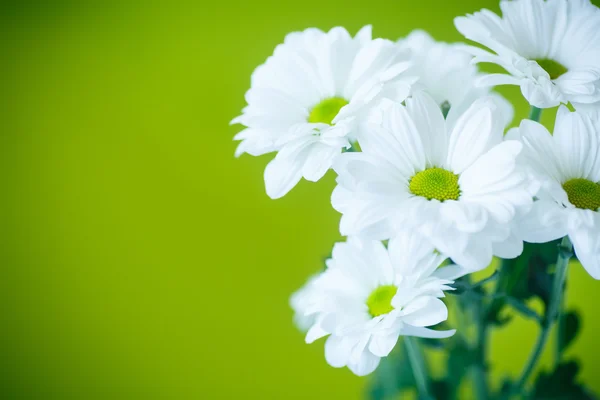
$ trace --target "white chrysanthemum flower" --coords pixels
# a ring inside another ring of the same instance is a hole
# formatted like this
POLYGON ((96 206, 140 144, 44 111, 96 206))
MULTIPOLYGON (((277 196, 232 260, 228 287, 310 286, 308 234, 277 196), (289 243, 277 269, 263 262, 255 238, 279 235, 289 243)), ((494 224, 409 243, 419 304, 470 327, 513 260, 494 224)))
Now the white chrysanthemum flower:
POLYGON ((266 194, 275 199, 284 195, 296 185, 302 177, 310 181, 318 181, 331 166, 332 160, 356 138, 358 127, 373 105, 382 97, 390 97, 402 101, 408 93, 411 81, 399 78, 400 74, 408 68, 407 58, 395 43, 382 39, 371 39, 371 26, 366 26, 353 39, 344 28, 337 27, 326 33, 314 28, 288 34, 283 44, 279 45, 265 63, 257 68, 252 75, 251 89, 246 93, 247 107, 243 109, 243 114, 232 121, 247 126, 234 139, 242 141, 236 152, 237 156, 245 152, 255 156, 270 152, 279 151, 274 160, 270 162, 265 171, 266 194))
POLYGON ((414 229, 431 241, 436 249, 452 258, 456 263, 472 271, 484 268, 491 262, 493 254, 519 256, 511 249, 506 249, 510 232, 510 225, 519 209, 530 207, 533 196, 526 173, 519 168, 516 159, 523 146, 517 141, 503 141, 503 121, 495 103, 490 98, 482 98, 473 103, 457 120, 454 125, 448 124, 434 100, 425 93, 416 93, 406 101, 406 106, 388 101, 383 111, 382 126, 371 126, 372 133, 361 142, 362 153, 342 154, 333 166, 338 175, 338 184, 332 195, 332 206, 343 214, 340 225, 341 233, 345 235, 364 235, 376 239, 385 239, 404 229, 414 229))
POLYGON ((387 356, 393 349, 400 335, 415 336, 430 338, 445 338, 454 334, 454 330, 438 331, 427 328, 447 319, 447 308, 439 298, 444 296, 443 290, 450 290, 448 277, 456 277, 458 270, 453 266, 439 267, 445 258, 434 251, 433 247, 419 237, 405 231, 389 242, 388 250, 380 241, 366 241, 350 237, 346 243, 337 243, 334 247, 331 259, 327 260, 327 269, 292 297, 292 305, 296 312, 296 320, 313 321, 305 340, 310 343, 323 336, 330 335, 325 344, 325 354, 327 362, 334 367, 347 367, 358 375, 367 375, 376 369, 381 357, 387 356))
POLYGON ((465 17, 457 17, 454 22, 458 30, 467 38, 483 45, 495 53, 491 53, 469 45, 468 49, 475 55, 475 62, 487 62, 497 64, 505 69, 509 74, 492 74, 481 78, 479 85, 493 85, 510 84, 519 85, 524 96, 531 105, 541 108, 553 107, 563 103, 594 103, 600 101, 600 10, 588 0, 522 0, 500 1, 503 17, 485 9, 465 17))
POLYGON ((417 82, 412 89, 427 91, 442 108, 449 111, 445 118, 452 123, 477 99, 486 95, 491 95, 505 115, 505 126, 509 125, 513 118, 514 112, 513 106, 505 99, 497 93, 490 93, 490 88, 476 86, 474 81, 481 76, 476 66, 472 62, 473 56, 464 50, 464 44, 454 43, 437 42, 426 32, 422 30, 414 30, 405 38, 400 39, 398 43, 400 47, 411 52, 411 66, 407 74, 419 77, 417 82))
POLYGON ((294 318, 294 323, 299 330, 306 332, 315 324, 315 315, 310 313, 306 313, 303 311, 313 308, 314 301, 319 298, 320 292, 319 285, 318 285, 320 274, 318 274, 310 277, 303 287, 294 293, 290 298, 290 306, 295 311, 294 318))
POLYGON ((583 266, 595 279, 600 279, 600 116, 569 111, 563 105, 558 111, 553 136, 539 123, 527 120, 522 121, 517 133, 525 144, 523 155, 528 161, 532 173, 542 186, 530 213, 518 221, 518 233, 525 241, 541 243, 557 239, 568 235, 574 247, 575 253, 583 266))

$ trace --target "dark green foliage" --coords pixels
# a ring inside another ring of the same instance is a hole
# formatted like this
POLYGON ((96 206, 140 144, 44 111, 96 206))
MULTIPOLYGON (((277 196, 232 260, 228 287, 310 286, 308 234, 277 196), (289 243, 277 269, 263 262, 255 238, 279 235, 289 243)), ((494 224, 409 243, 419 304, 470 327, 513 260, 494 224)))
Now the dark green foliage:
POLYGON ((369 398, 373 400, 381 400, 396 399, 402 390, 409 388, 415 387, 415 382, 413 373, 403 347, 399 343, 388 357, 382 359, 380 364, 375 373, 368 391, 369 398))
POLYGON ((451 400, 452 398, 450 395, 452 391, 448 382, 443 380, 435 380, 431 382, 431 393, 433 398, 437 400, 451 400))
POLYGON ((559 325, 560 328, 559 333, 559 348, 561 352, 567 349, 576 337, 580 328, 580 320, 578 314, 572 311, 561 315, 561 321, 559 325))
POLYGON ((535 383, 534 390, 531 398, 535 400, 592 400, 597 398, 592 394, 583 386, 577 383, 576 379, 579 369, 579 365, 574 360, 560 364, 552 373, 543 373, 539 375, 535 383))
MULTIPOLYGON (((451 393, 455 396, 458 389, 462 381, 467 375, 472 365, 476 363, 477 357, 474 351, 468 347, 468 345, 461 339, 457 337, 452 343, 449 352, 447 366, 447 381, 450 394, 451 393)), ((449 397, 452 398, 457 398, 455 397, 449 397)))
MULTIPOLYGON (((515 260, 502 260, 503 264, 498 284, 498 292, 519 300, 528 300, 535 296, 540 298, 546 307, 547 306, 552 286, 553 277, 550 268, 557 260, 559 240, 542 244, 525 243, 523 254, 515 260)), ((487 317, 490 323, 497 325, 505 325, 510 319, 502 316, 501 312, 507 302, 501 298, 494 300, 487 317)))

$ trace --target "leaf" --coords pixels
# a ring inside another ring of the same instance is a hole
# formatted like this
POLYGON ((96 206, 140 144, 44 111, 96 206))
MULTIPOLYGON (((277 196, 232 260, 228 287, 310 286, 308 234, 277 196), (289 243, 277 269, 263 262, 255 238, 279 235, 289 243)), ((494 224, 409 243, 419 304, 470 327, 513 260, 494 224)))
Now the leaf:
MULTIPOLYGON (((553 275, 550 274, 550 266, 555 263, 558 255, 558 248, 559 240, 541 244, 525 243, 523 252, 521 256, 515 259, 509 260, 502 260, 502 265, 498 285, 498 292, 508 295, 520 300, 527 300, 534 296, 540 297, 545 306, 547 306, 552 287, 552 283, 553 275)), ((501 312, 507 302, 501 298, 493 301, 487 316, 488 321, 496 325, 504 325, 507 321, 501 318, 501 312)))
POLYGON ((589 390, 576 382, 576 377, 579 370, 579 365, 574 360, 560 364, 552 373, 543 373, 539 375, 535 383, 532 399, 537 400, 592 400, 596 398, 589 390))
POLYGON ((491 397, 495 399, 502 400, 508 398, 510 394, 511 389, 513 385, 513 381, 508 378, 504 377, 506 378, 503 378, 502 383, 498 392, 495 396, 491 397))
POLYGON ((561 352, 565 351, 577 336, 580 326, 580 319, 577 313, 573 311, 561 315, 561 320, 558 326, 562 329, 559 329, 559 348, 561 352))
POLYGON ((446 380, 450 392, 455 393, 458 389, 462 380, 466 375, 471 365, 476 362, 476 355, 463 340, 455 340, 453 345, 449 350, 449 355, 447 363, 447 376, 446 380))
POLYGON ((443 349, 447 346, 446 345, 444 341, 439 339, 421 339, 420 341, 423 345, 425 347, 437 350, 443 349))
POLYGON ((451 392, 449 385, 446 381, 440 380, 434 380, 430 382, 431 395, 434 399, 439 400, 450 400, 451 398, 450 394, 451 392))

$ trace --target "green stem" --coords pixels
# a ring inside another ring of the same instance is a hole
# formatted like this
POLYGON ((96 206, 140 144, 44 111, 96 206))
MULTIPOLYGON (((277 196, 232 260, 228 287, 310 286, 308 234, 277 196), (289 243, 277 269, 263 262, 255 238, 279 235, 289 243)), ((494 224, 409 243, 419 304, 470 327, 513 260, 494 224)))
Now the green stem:
POLYGON ((512 394, 519 394, 523 391, 528 379, 538 362, 549 336, 553 324, 559 313, 559 306, 562 301, 563 288, 567 273, 569 261, 572 254, 572 245, 568 237, 563 237, 559 250, 553 282, 552 290, 542 327, 535 346, 523 371, 517 383, 512 390, 512 394))
POLYGON ((477 353, 477 361, 474 366, 473 375, 476 397, 479 400, 487 400, 488 396, 488 386, 486 370, 487 344, 487 321, 486 316, 487 312, 486 307, 481 304, 477 307, 477 347, 475 350, 477 353))
POLYGON ((409 361, 412 369, 420 399, 432 399, 429 393, 428 384, 427 371, 424 358, 415 340, 411 337, 405 336, 404 341, 409 361))
POLYGON ((561 297, 561 301, 558 306, 557 317, 557 338, 555 347, 555 351, 554 366, 558 366, 562 357, 562 345, 565 334, 566 327, 562 317, 562 313, 564 309, 564 306, 567 288, 566 283, 561 297))
POLYGON ((529 119, 534 121, 539 122, 540 120, 542 109, 532 106, 530 110, 529 119))

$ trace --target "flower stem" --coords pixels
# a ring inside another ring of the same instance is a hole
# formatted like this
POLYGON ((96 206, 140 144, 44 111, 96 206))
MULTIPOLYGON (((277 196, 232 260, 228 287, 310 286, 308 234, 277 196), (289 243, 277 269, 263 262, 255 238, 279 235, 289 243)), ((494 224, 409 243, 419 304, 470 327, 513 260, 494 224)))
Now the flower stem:
POLYGON ((410 364, 412 369, 420 399, 432 399, 429 393, 428 384, 427 372, 424 358, 415 340, 411 337, 404 337, 404 342, 410 364))
POLYGON ((558 317, 560 311, 559 307, 562 302, 563 287, 565 282, 570 258, 572 255, 572 245, 567 235, 563 238, 559 248, 559 252, 553 281, 552 290, 542 326, 541 331, 534 348, 524 369, 517 383, 512 390, 512 394, 520 394, 523 390, 529 377, 537 364, 547 341, 553 324, 558 317))
POLYGON ((486 307, 481 304, 477 308, 477 345, 476 349, 477 355, 477 361, 474 366, 473 375, 475 392, 477 400, 487 400, 488 396, 488 388, 486 360, 487 354, 487 341, 488 329, 486 316, 487 312, 486 307))
POLYGON ((539 122, 540 120, 542 109, 532 106, 530 110, 529 119, 534 121, 539 122))

